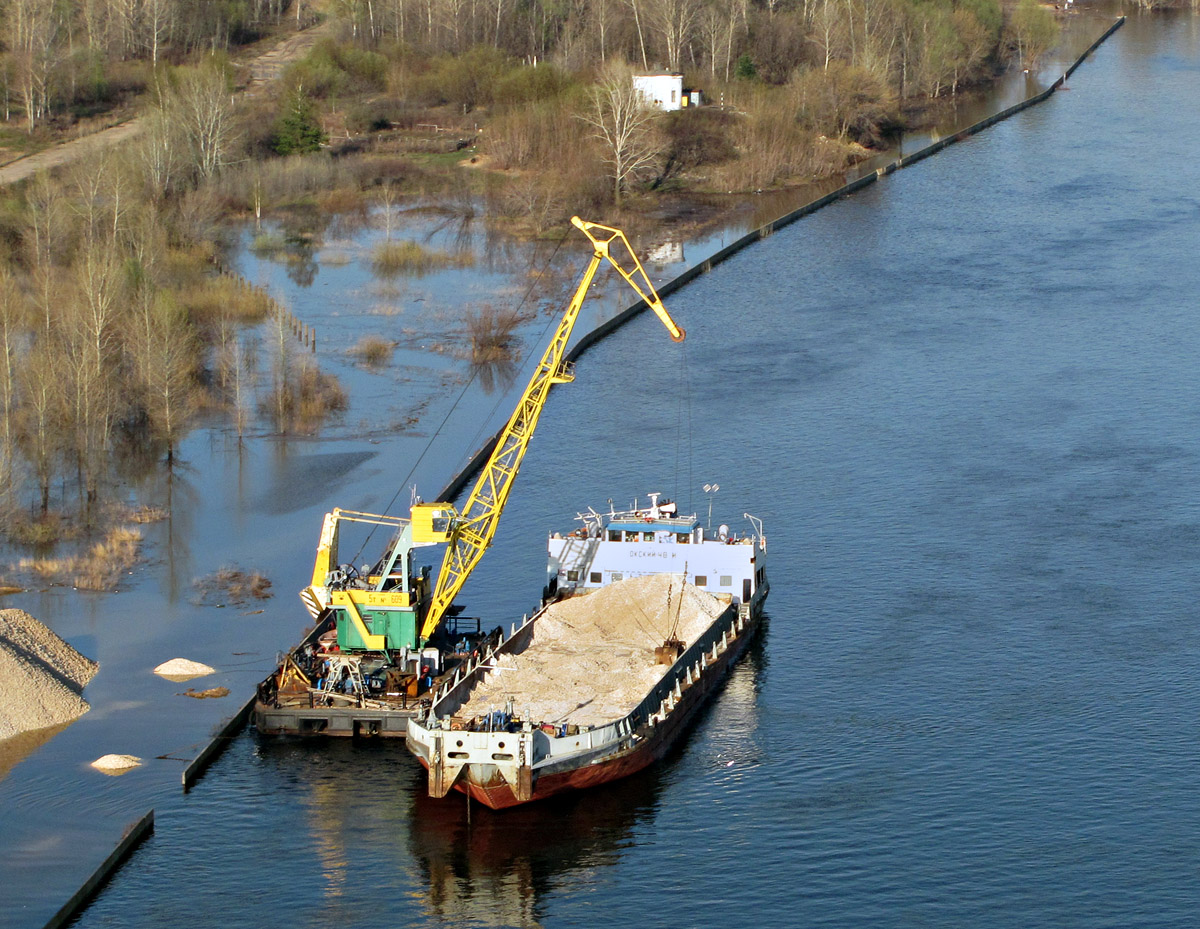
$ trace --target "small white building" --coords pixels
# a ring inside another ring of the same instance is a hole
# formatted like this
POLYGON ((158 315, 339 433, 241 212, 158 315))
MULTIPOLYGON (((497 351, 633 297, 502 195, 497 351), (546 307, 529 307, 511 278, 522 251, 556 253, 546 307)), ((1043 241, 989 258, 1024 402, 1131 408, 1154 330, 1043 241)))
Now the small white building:
POLYGON ((684 77, 679 73, 658 72, 645 74, 635 74, 632 79, 634 88, 646 98, 649 104, 665 111, 672 111, 680 109, 685 106, 682 82, 684 77))

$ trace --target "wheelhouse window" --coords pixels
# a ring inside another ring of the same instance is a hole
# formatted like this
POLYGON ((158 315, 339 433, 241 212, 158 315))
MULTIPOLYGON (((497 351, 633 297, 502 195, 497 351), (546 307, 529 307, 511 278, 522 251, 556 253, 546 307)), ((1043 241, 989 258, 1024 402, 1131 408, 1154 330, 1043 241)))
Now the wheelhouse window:
POLYGON ((654 534, 652 531, 642 532, 642 537, 643 541, 654 541, 654 534))
POLYGON ((684 544, 688 544, 690 541, 690 535, 687 533, 677 533, 675 537, 677 543, 684 544))
POLYGON ((608 533, 608 540, 614 542, 618 542, 622 540, 622 534, 620 530, 610 530, 608 533))

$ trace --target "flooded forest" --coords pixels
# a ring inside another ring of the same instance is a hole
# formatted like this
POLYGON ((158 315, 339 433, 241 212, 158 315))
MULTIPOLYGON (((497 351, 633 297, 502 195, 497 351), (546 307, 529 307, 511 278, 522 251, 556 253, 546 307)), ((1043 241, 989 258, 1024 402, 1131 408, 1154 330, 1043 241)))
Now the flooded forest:
MULTIPOLYGON (((362 401, 331 368, 377 373, 395 363, 397 349, 445 355, 489 377, 512 368, 529 311, 515 300, 527 276, 548 300, 561 281, 522 268, 513 255, 562 238, 568 217, 578 212, 660 240, 717 223, 733 198, 840 173, 962 91, 986 83, 1012 62, 1034 62, 1056 41, 1058 12, 1029 0, 1003 5, 997 0, 645 0, 551 4, 511 0, 261 0, 196 4, 173 0, 6 0, 0 6, 0 78, 5 86, 0 155, 15 168, 55 152, 54 164, 7 185, 0 194, 0 506, 4 536, 19 556, 0 566, 0 585, 39 582, 104 590, 137 561, 143 523, 164 517, 162 507, 129 491, 139 475, 173 469, 182 436, 202 424, 233 437, 314 434, 331 422, 363 415, 362 401), (374 304, 405 315, 402 338, 364 331, 318 350, 318 329, 270 283, 273 266, 302 288, 312 283, 320 250, 329 269, 360 252, 374 304), (470 268, 482 291, 471 307, 448 308, 414 293, 412 282, 470 268), (634 87, 634 74, 678 74, 692 107, 665 111, 634 87), (133 130, 118 143, 82 146, 115 127, 133 130), (460 232, 482 229, 482 243, 460 232)), ((416 399, 391 427, 409 427, 421 414, 416 399)))

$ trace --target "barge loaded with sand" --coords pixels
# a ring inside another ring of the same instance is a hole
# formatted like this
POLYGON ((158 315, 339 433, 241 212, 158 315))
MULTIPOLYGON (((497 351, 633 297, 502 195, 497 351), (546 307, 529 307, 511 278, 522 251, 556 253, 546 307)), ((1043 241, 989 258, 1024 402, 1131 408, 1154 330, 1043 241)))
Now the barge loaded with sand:
POLYGON ((427 770, 429 795, 444 798, 453 788, 496 810, 607 782, 632 774, 662 757, 755 635, 769 588, 766 575, 766 542, 760 521, 749 517, 753 532, 740 539, 723 526, 715 532, 701 528, 697 517, 680 517, 652 496, 651 507, 601 516, 593 512, 580 517, 585 526, 566 536, 553 535, 549 543, 552 601, 512 630, 508 638, 465 664, 436 691, 427 712, 409 721, 407 746, 427 770))

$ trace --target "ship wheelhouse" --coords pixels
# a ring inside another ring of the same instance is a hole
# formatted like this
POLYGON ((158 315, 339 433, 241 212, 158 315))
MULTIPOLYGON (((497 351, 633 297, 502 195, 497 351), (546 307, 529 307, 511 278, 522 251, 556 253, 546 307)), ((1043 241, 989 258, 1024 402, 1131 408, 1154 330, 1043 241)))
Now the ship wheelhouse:
POLYGON ((553 533, 548 540, 548 592, 558 591, 567 596, 585 593, 627 578, 666 573, 681 575, 688 582, 737 603, 750 603, 766 584, 765 561, 765 539, 759 530, 740 536, 723 525, 716 529, 704 527, 696 515, 678 515, 672 502, 658 503, 658 494, 651 494, 651 505, 620 512, 579 514, 582 526, 567 534, 553 533))

